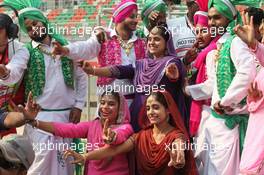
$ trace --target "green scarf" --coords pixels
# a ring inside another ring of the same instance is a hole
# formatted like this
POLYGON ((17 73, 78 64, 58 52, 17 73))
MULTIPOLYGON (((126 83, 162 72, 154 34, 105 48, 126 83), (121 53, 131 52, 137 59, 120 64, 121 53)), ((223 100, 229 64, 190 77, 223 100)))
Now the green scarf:
MULTIPOLYGON (((216 75, 217 79, 217 88, 220 98, 223 98, 225 96, 226 92, 230 85, 236 73, 236 70, 231 58, 230 50, 232 41, 236 35, 233 30, 236 24, 242 24, 242 20, 240 15, 236 9, 235 10, 235 5, 244 5, 258 7, 259 5, 259 0, 210 0, 208 4, 208 8, 215 7, 218 12, 227 18, 230 22, 227 29, 229 29, 228 31, 232 36, 223 44, 221 49, 220 49, 218 62, 216 75)), ((237 125, 239 125, 240 154, 243 149, 244 139, 247 127, 248 119, 248 115, 245 114, 241 115, 240 114, 234 115, 219 115, 213 111, 212 112, 213 116, 217 118, 221 118, 225 120, 225 124, 228 128, 233 129, 237 125)), ((240 102, 242 104, 246 103, 245 99, 240 102)))
MULTIPOLYGON (((25 75, 25 96, 28 96, 28 93, 31 91, 34 97, 38 97, 39 96, 43 93, 43 89, 45 85, 45 67, 44 56, 42 52, 40 51, 38 47, 34 48, 32 46, 32 42, 26 44, 27 49, 29 50, 30 56, 27 68, 25 75)), ((74 87, 73 66, 73 64, 71 60, 65 57, 62 57, 61 60, 62 68, 62 72, 64 77, 64 81, 66 85, 72 88, 74 87)))
MULTIPOLYGON (((227 90, 232 82, 233 79, 236 74, 236 70, 234 65, 231 59, 230 52, 231 43, 235 36, 236 35, 232 35, 223 45, 220 51, 219 56, 216 75, 217 79, 217 88, 220 98, 223 98, 225 95, 227 90)), ((244 139, 247 127, 248 119, 248 114, 227 115, 219 115, 213 111, 212 112, 213 116, 217 118, 220 118, 225 120, 225 124, 229 129, 233 129, 235 126, 239 125, 239 131, 240 149, 240 153, 242 153, 244 143, 244 139)), ((241 101, 241 104, 246 104, 246 100, 245 99, 241 101)))

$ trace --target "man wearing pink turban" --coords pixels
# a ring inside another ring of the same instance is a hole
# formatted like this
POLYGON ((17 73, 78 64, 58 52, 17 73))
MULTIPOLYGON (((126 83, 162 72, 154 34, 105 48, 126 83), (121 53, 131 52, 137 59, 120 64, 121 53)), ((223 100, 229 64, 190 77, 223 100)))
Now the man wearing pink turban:
MULTIPOLYGON (((63 47, 56 45, 53 53, 57 55, 66 55, 75 60, 82 59, 92 59, 96 57, 98 58, 98 63, 100 67, 110 66, 115 65, 128 65, 130 64, 135 65, 135 60, 141 59, 145 57, 146 49, 146 45, 144 40, 137 37, 135 32, 137 25, 138 21, 137 17, 137 13, 138 8, 135 0, 122 0, 114 9, 113 13, 112 20, 115 24, 115 29, 105 29, 102 27, 96 27, 93 34, 91 38, 86 41, 79 41, 72 43, 65 47, 63 47)), ((124 88, 133 84, 131 81, 126 79, 119 80, 112 78, 101 77, 97 79, 97 86, 99 86, 96 93, 101 94, 103 90, 111 88, 113 89, 116 88, 124 94, 126 98, 132 100, 134 92, 130 89, 134 88, 124 88)))
POLYGON ((123 1, 122 1, 114 8, 113 13, 113 19, 114 23, 120 23, 125 20, 125 18, 129 17, 131 14, 132 16, 133 10, 136 10, 137 12, 138 8, 136 2, 133 0, 125 0, 123 1))

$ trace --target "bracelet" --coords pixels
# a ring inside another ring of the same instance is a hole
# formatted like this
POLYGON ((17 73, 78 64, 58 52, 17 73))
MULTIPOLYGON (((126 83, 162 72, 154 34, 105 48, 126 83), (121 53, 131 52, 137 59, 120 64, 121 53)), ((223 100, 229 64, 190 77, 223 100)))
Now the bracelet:
POLYGON ((35 120, 37 119, 33 120, 32 120, 28 122, 33 128, 38 128, 39 126, 39 120, 35 120))

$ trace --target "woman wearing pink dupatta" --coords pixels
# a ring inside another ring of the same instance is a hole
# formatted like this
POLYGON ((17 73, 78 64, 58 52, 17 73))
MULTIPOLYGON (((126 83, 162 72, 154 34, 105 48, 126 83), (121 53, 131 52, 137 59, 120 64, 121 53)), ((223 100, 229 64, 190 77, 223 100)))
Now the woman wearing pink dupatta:
MULTIPOLYGON (((93 121, 81 122, 77 124, 69 123, 50 122, 46 122, 35 120, 32 124, 33 126, 45 131, 53 134, 57 136, 68 138, 86 138, 87 142, 86 147, 87 151, 91 151, 96 150, 108 144, 113 145, 117 145, 122 143, 128 139, 133 133, 132 126, 129 124, 130 120, 130 114, 128 106, 124 96, 119 93, 115 92, 106 92, 101 95, 99 103, 99 110, 97 118, 93 121), (111 131, 108 130, 104 128, 111 128, 111 131)), ((109 158, 101 160, 94 160, 86 161, 85 166, 85 170, 84 175, 102 175, 106 174, 109 175, 128 175, 129 173, 127 154, 119 154, 119 155, 109 158)))

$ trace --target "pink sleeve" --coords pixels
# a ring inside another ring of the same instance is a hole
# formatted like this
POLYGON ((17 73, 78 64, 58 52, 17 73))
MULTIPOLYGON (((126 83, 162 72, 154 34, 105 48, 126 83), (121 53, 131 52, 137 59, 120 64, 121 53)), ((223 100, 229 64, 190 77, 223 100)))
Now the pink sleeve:
POLYGON ((251 113, 254 113, 255 112, 259 109, 264 107, 264 97, 261 98, 261 99, 255 102, 256 101, 250 100, 251 99, 247 98, 248 111, 251 113))
POLYGON ((93 122, 81 122, 77 124, 70 123, 66 123, 54 122, 52 124, 55 130, 54 135, 69 138, 87 138, 89 128, 92 123, 93 122))
POLYGON ((264 66, 264 44, 258 43, 257 49, 255 53, 257 58, 262 66, 264 66))
POLYGON ((115 141, 112 142, 111 145, 116 145, 120 144, 124 142, 133 134, 133 130, 130 124, 124 124, 122 125, 121 125, 118 127, 114 129, 113 129, 116 133, 117 134, 116 137, 115 141))

